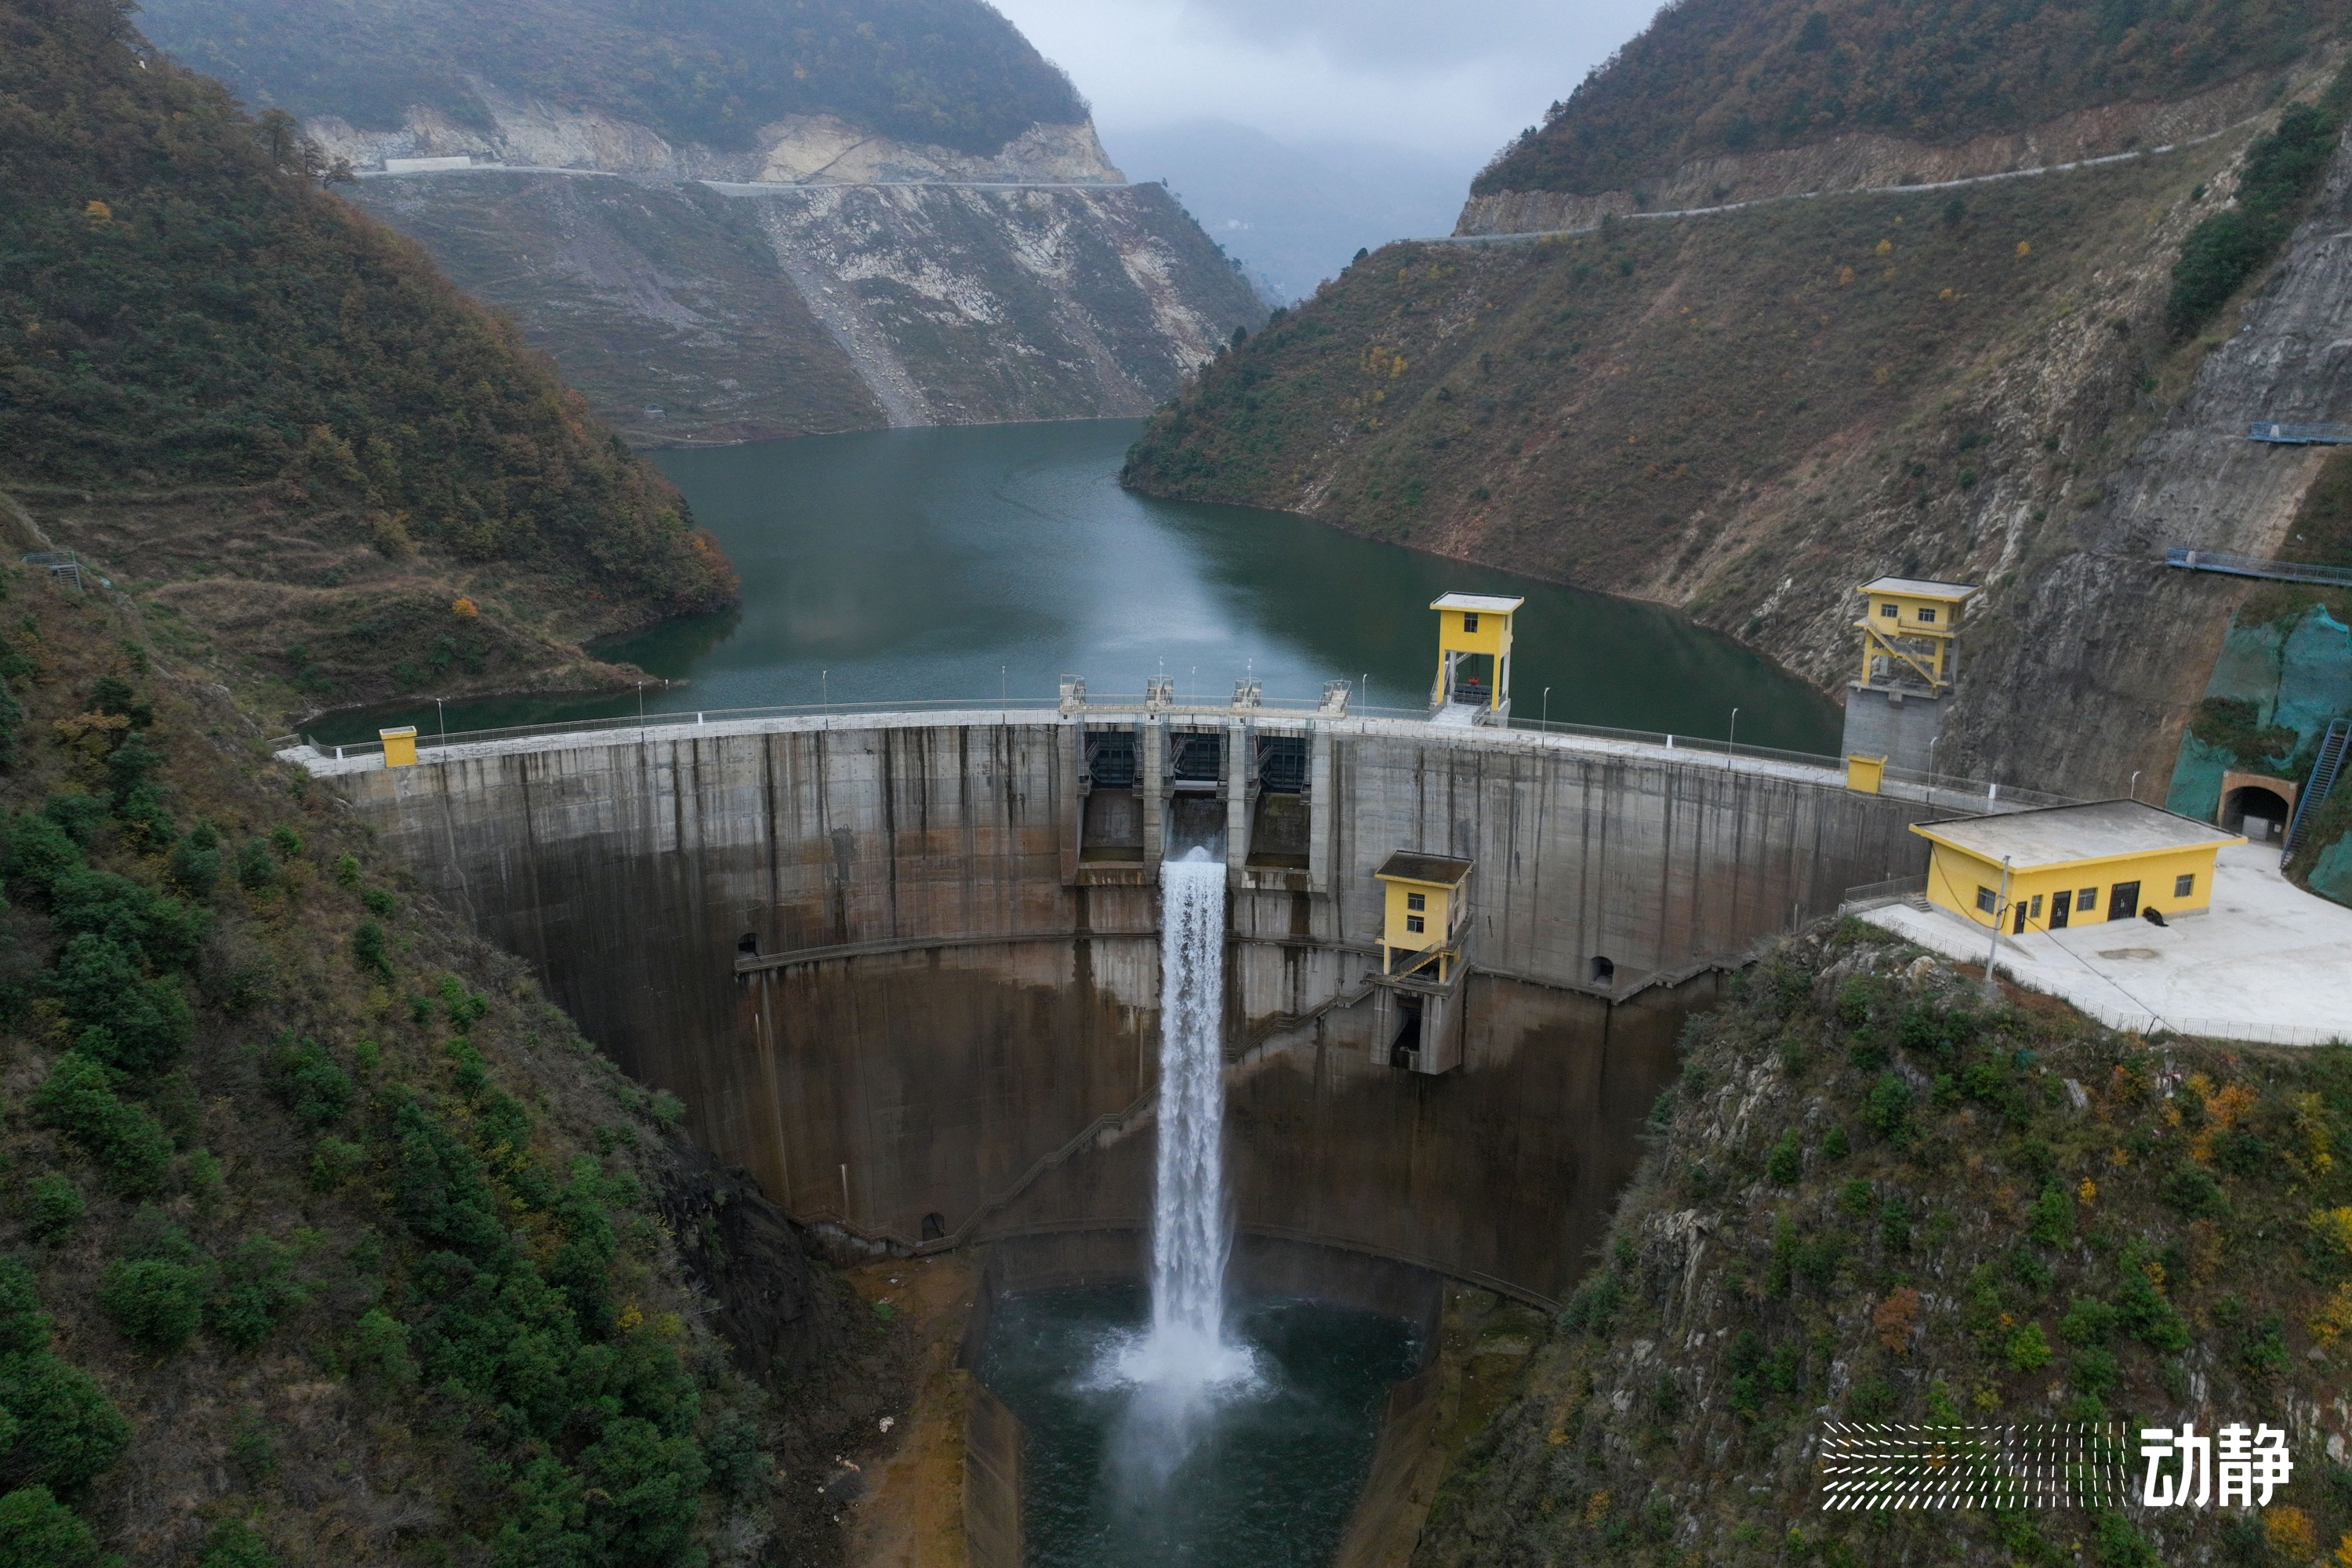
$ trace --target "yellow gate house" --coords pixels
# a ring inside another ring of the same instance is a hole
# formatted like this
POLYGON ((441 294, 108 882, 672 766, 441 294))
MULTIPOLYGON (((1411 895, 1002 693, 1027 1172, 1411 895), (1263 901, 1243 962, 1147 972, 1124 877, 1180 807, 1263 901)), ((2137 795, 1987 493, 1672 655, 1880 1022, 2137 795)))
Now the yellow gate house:
POLYGON ((2085 923, 2137 918, 2152 910, 2163 917, 2206 911, 2210 903, 2217 853, 2222 846, 2243 843, 2242 837, 2137 801, 2115 800, 1916 825, 1909 829, 1932 843, 1926 894, 1931 902, 1984 927, 1999 925, 2013 934, 2057 931, 2085 923))

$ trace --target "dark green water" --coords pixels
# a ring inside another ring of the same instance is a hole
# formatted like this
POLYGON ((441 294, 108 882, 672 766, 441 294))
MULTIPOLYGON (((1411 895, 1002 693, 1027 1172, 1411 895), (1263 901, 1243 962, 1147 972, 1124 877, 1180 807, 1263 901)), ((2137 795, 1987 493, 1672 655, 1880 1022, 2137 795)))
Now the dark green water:
POLYGON ((1028 1563, 1036 1568, 1303 1568, 1328 1561, 1368 1476, 1387 1389, 1414 1370, 1419 1350, 1415 1328, 1395 1318, 1303 1301, 1267 1301, 1240 1310, 1226 1330, 1256 1353, 1258 1384, 1223 1395, 1172 1470, 1160 1474, 1170 1450, 1132 1392, 1096 1370, 1149 1322, 1149 1303, 1139 1287, 1047 1291, 1008 1299, 992 1315, 978 1373, 1025 1425, 1023 1519, 1028 1563))
MULTIPOLYGON (((941 699, 1052 698, 1060 674, 1083 675, 1095 693, 1139 694, 1150 674, 1173 674, 1182 697, 1228 700, 1235 679, 1254 673, 1269 699, 1314 699, 1327 679, 1369 679, 1374 706, 1423 705, 1434 668, 1434 595, 1454 590, 1524 595, 1514 668, 1514 713, 1558 720, 1721 738, 1738 708, 1738 738, 1756 744, 1828 752, 1837 742, 1837 711, 1822 695, 1754 654, 1669 612, 1365 541, 1297 517, 1251 509, 1157 501, 1121 490, 1115 477, 1138 421, 1082 422, 868 432, 656 455, 742 573, 740 612, 677 621, 599 650, 687 685, 644 694, 648 711, 941 699)), ((630 713, 637 697, 472 700, 447 705, 450 731, 630 713)), ((431 700, 320 719, 308 731, 328 742, 372 738, 379 723, 440 723, 431 700)))

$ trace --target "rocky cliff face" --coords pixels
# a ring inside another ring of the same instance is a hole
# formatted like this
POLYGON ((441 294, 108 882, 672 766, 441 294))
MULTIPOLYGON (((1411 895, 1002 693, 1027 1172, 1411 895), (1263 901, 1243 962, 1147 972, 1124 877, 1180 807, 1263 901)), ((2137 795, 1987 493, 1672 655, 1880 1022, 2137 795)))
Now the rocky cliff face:
POLYGON ((363 180, 353 199, 423 242, 458 285, 510 314, 605 417, 635 441, 730 440, 857 427, 1142 415, 1265 308, 1215 247, 1158 185, 772 184, 468 170, 363 180))
POLYGON ((314 115, 305 126, 330 155, 345 159, 358 171, 383 171, 388 162, 458 157, 493 165, 586 170, 681 179, 861 183, 933 180, 1124 184, 1124 177, 1104 153, 1090 122, 1035 124, 992 152, 977 153, 873 133, 833 113, 789 115, 761 128, 749 148, 730 151, 693 140, 672 140, 655 129, 593 106, 569 107, 477 81, 472 111, 462 117, 438 106, 409 105, 396 127, 363 131, 336 113, 314 115))

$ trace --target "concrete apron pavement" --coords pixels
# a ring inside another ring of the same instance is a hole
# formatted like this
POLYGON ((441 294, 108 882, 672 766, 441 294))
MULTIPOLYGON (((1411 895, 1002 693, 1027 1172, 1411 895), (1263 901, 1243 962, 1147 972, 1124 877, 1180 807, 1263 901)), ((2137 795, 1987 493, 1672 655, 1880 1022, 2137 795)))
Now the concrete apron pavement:
MULTIPOLYGON (((2109 921, 2000 938, 1996 969, 2024 987, 2065 999, 2111 1026, 2289 1045, 2314 1045, 2352 1037, 2352 910, 2297 889, 2279 871, 2276 849, 2242 844, 2220 850, 2210 911, 2158 927, 2144 921, 2109 921)), ((1862 912, 1862 918, 1932 951, 1981 963, 1990 933, 1938 906, 1927 912, 1897 903, 1862 912)))

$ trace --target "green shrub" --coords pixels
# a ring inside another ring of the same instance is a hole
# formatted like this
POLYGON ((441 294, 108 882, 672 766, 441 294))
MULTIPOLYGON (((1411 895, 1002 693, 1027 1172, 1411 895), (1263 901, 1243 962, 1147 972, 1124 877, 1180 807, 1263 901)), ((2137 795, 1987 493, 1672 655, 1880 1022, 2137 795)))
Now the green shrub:
POLYGON ((2119 1379, 2119 1366, 2113 1352, 2100 1346, 2092 1346, 2076 1352, 2071 1361, 2068 1374, 2070 1383, 2078 1392, 2095 1396, 2102 1396, 2113 1389, 2119 1379))
POLYGON ((309 1174, 310 1184, 316 1190, 328 1193, 339 1189, 364 1167, 368 1152, 364 1146, 337 1137, 331 1133, 321 1135, 314 1144, 309 1174))
POLYGON ((363 889, 361 895, 362 904, 371 913, 380 917, 390 918, 397 910, 397 900, 393 893, 383 888, 370 887, 363 889))
POLYGON ((1896 1389, 1885 1378, 1874 1374, 1856 1379, 1850 1391, 1846 1408, 1848 1418, 1862 1421, 1880 1421, 1894 1411, 1897 1397, 1896 1389))
POLYGON ((278 1559, 270 1552, 264 1538, 248 1524, 236 1521, 222 1521, 207 1532, 196 1568, 277 1568, 278 1559))
POLYGON ((1850 1141, 1843 1125, 1833 1124, 1823 1136, 1821 1145, 1821 1152, 1824 1161, 1834 1162, 1844 1160, 1851 1152, 1850 1141))
POLYGON ((0 1356, 0 1405, 17 1423, 18 1440, 0 1457, 0 1486, 40 1485, 70 1495, 113 1464, 131 1438, 130 1424, 86 1373, 48 1352, 0 1356))
POLYGON ((113 1076, 104 1065, 76 1051, 61 1056, 30 1099, 34 1123, 58 1131, 94 1162, 110 1186, 134 1196, 159 1191, 168 1174, 173 1150, 171 1141, 162 1125, 145 1108, 121 1100, 115 1093, 113 1076))
POLYGON ((2029 1236, 2039 1246, 2053 1248, 2063 1246, 2073 1237, 2074 1220, 2074 1205, 2073 1196, 2062 1184, 2053 1182, 2045 1185, 2028 1211, 2029 1236))
POLYGON ((1795 1185, 1802 1173, 1802 1153, 1796 1130, 1791 1127, 1769 1152, 1766 1163, 1767 1176, 1777 1184, 1784 1186, 1795 1185))
POLYGON ((255 1236, 245 1240, 219 1265, 217 1281, 204 1313, 206 1325, 222 1341, 239 1349, 250 1350, 265 1341, 281 1317, 307 1299, 307 1290, 291 1278, 291 1260, 283 1246, 267 1236, 255 1236))
POLYGON ((388 983, 394 978, 394 970, 388 955, 384 931, 378 920, 362 919, 355 927, 351 940, 354 962, 359 968, 388 983))
POLYGON ((14 1568, 119 1568, 121 1559, 102 1553, 89 1525, 58 1501, 47 1487, 32 1486, 12 1491, 0 1498, 0 1561, 14 1568))
POLYGON ((396 1386, 411 1386, 417 1379, 417 1368, 410 1352, 409 1331, 381 1306, 364 1312, 355 1327, 351 1344, 351 1359, 354 1370, 396 1386))
POLYGON ((194 1037, 194 1016, 176 980, 143 976, 137 956, 110 936, 86 932, 71 939, 58 959, 51 982, 70 1019, 82 1026, 76 1043, 84 1053, 130 1073, 147 1074, 163 1070, 176 1061, 194 1037))
POLYGON ((272 855, 268 841, 256 837, 247 840, 239 851, 236 863, 236 874, 239 884, 249 892, 260 892, 276 886, 278 875, 278 863, 272 855))
POLYGON ((142 1348, 158 1355, 168 1355, 182 1348, 202 1322, 205 1311, 204 1276, 192 1266, 159 1258, 120 1260, 106 1268, 99 1295, 100 1303, 122 1334, 142 1348))
POLYGON ((222 867, 218 833, 208 822, 199 821, 175 844, 167 861, 167 875, 189 898, 198 902, 208 900, 216 886, 222 867))
POLYGON ((2189 1329, 2173 1303, 2159 1293, 2138 1263, 2127 1258, 2115 1303, 2117 1321, 2126 1332, 2158 1352, 2174 1352, 2186 1349, 2190 1342, 2189 1329))
POLYGON ((1612 1331, 1616 1317, 1624 1301, 1623 1283, 1614 1272, 1604 1268, 1597 1271, 1578 1289, 1560 1316, 1559 1324, 1564 1332, 1584 1331, 1603 1339, 1612 1331))
POLYGON ((2159 1191, 2164 1202, 2185 1216, 2192 1219, 2219 1217, 2228 1212, 2228 1199, 2217 1181, 2209 1173, 2194 1164, 2183 1164, 2164 1177, 2159 1191))
POLYGON ((298 831, 289 825, 281 824, 274 829, 269 837, 268 843, 271 851, 280 861, 289 863, 302 855, 305 847, 304 842, 298 831))
POLYGON ((27 1184, 23 1210, 26 1234, 33 1239, 54 1244, 68 1237, 84 1214, 87 1205, 77 1184, 62 1172, 47 1172, 37 1176, 27 1184))
POLYGON ((272 1090, 303 1128, 316 1132, 340 1120, 348 1110, 356 1089, 352 1078, 316 1039, 305 1037, 296 1040, 289 1030, 276 1041, 269 1062, 272 1090))
POLYGON ((2034 1373, 2048 1365, 2053 1355, 2039 1321, 2028 1321, 2016 1329, 2009 1337, 2003 1350, 2004 1359, 2012 1370, 2021 1373, 2034 1373))
POLYGON ((357 858, 347 851, 338 856, 332 866, 332 873, 337 884, 348 890, 358 891, 362 879, 362 868, 357 858))
POLYGON ((1899 1254, 1908 1252, 1912 1245, 1912 1217, 1907 1204, 1899 1196, 1887 1199, 1880 1214, 1882 1245, 1889 1253, 1899 1254))
POLYGON ((2074 1345, 2091 1346, 2104 1343, 2116 1330, 2119 1319, 2116 1310, 2094 1298, 2077 1296, 2073 1298, 2066 1311, 2058 1321, 2057 1331, 2062 1339, 2074 1345))
POLYGON ((30 1270, 16 1258, 0 1255, 0 1354, 19 1355, 46 1351, 50 1343, 53 1324, 48 1315, 41 1310, 36 1282, 30 1270))
POLYGON ((1866 1098, 1863 1111, 1864 1121, 1875 1131, 1891 1142, 1906 1142, 1911 1135, 1911 1121, 1915 1101, 1913 1091, 1899 1075, 1888 1070, 1881 1074, 1866 1098))

